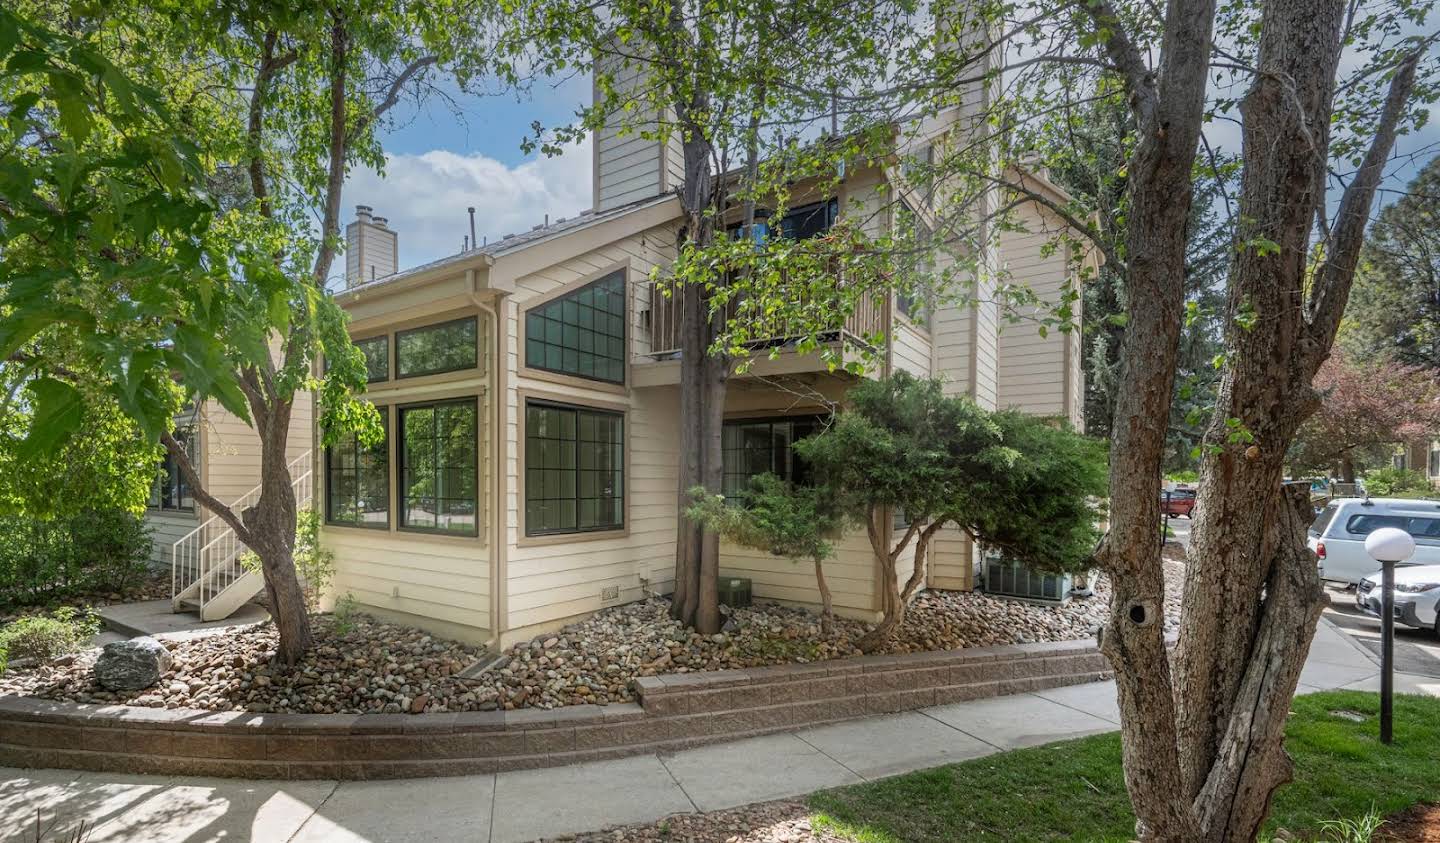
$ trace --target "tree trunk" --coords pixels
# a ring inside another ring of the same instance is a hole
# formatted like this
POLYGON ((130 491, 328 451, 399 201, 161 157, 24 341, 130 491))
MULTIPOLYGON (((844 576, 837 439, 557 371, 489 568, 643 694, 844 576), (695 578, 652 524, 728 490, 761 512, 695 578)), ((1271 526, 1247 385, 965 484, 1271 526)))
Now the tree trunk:
MULTIPOLYGON (((1370 206, 1413 80, 1414 58, 1399 62, 1370 150, 1342 200, 1319 267, 1310 266, 1313 223, 1323 210, 1330 121, 1345 4, 1342 0, 1278 0, 1263 5, 1257 74, 1242 106, 1244 156, 1236 250, 1230 270, 1225 370, 1205 444, 1178 646, 1172 668, 1162 638, 1163 580, 1155 543, 1160 461, 1173 381, 1182 292, 1185 221, 1203 92, 1162 90, 1205 76, 1200 59, 1210 53, 1210 7, 1173 2, 1167 19, 1158 97, 1153 76, 1126 71, 1141 139, 1130 165, 1132 205, 1127 242, 1130 309, 1111 450, 1112 529, 1098 555, 1115 588, 1101 647, 1116 667, 1127 783, 1142 840, 1252 841, 1266 815, 1274 789, 1290 776, 1283 748, 1284 722, 1324 598, 1303 533, 1310 519, 1308 495, 1299 488, 1281 489, 1284 456, 1297 429, 1317 404, 1310 381, 1330 350, 1349 289, 1370 206)), ((1141 68, 1122 35, 1108 44, 1117 66, 1141 68)))
POLYGON ((906 613, 906 600, 900 588, 896 566, 898 558, 918 530, 917 524, 910 525, 902 539, 891 549, 882 530, 881 510, 872 507, 867 513, 866 524, 867 534, 881 579, 881 619, 855 644, 863 653, 874 653, 888 643, 891 634, 903 623, 906 613))
POLYGON ((1089 6, 1110 58, 1125 79, 1137 125, 1137 145, 1128 163, 1130 204, 1126 234, 1126 288, 1129 311, 1111 433, 1111 529, 1097 553, 1097 563, 1108 573, 1113 588, 1110 615, 1101 633, 1101 648, 1115 668, 1127 789, 1137 817, 1137 836, 1147 840, 1179 841, 1196 839, 1190 800, 1181 794, 1174 701, 1163 622, 1164 582, 1157 531, 1163 458, 1183 316, 1186 233, 1193 195, 1192 171, 1200 137, 1216 3, 1201 2, 1171 2, 1166 10, 1160 72, 1152 74, 1138 46, 1129 40, 1114 8, 1102 1, 1089 6))
MULTIPOLYGON (((714 335, 709 308, 709 291, 694 282, 681 285, 681 382, 680 386, 681 460, 674 596, 671 605, 671 616, 705 634, 718 633, 721 623, 718 606, 719 536, 687 516, 690 489, 702 487, 711 495, 721 492, 723 473, 721 440, 728 361, 708 354, 714 335)), ((711 146, 698 125, 685 119, 686 114, 704 113, 703 101, 678 110, 682 126, 685 180, 680 193, 685 216, 685 237, 697 249, 707 248, 713 241, 713 220, 708 211, 715 199, 710 168, 711 146)))
POLYGON ((823 560, 817 556, 814 560, 814 566, 817 588, 820 594, 822 603, 821 626, 822 633, 828 636, 834 632, 833 598, 824 574, 823 560))
POLYGON ((1348 483, 1355 483, 1355 466, 1353 457, 1350 452, 1346 452, 1342 457, 1340 467, 1342 481, 1348 483))

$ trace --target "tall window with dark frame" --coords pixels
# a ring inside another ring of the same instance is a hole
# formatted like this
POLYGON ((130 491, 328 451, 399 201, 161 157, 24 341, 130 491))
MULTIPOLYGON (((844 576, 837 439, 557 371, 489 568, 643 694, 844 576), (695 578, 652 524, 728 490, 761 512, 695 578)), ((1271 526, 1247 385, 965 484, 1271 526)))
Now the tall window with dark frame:
POLYGON ((820 416, 725 421, 722 429, 723 474, 722 492, 726 497, 739 500, 750 490, 753 479, 763 473, 772 473, 785 480, 800 484, 809 482, 811 475, 809 467, 793 453, 793 444, 818 431, 824 425, 820 416))
POLYGON ((472 316, 437 324, 395 332, 397 377, 404 378, 476 368, 478 364, 478 320, 472 316))
POLYGON ((620 413, 542 402, 529 402, 526 408, 525 488, 526 534, 532 536, 622 529, 624 525, 624 417, 620 413))
MULTIPOLYGON (((148 508, 164 511, 195 512, 195 503, 190 485, 167 449, 164 453, 147 503, 148 508)), ((181 444, 192 466, 199 473, 201 466, 197 445, 198 441, 194 428, 176 428, 173 435, 177 442, 181 444)))
POLYGON ((387 416, 382 412, 381 421, 383 436, 380 442, 368 446, 360 443, 356 434, 346 434, 342 441, 326 449, 326 487, 325 516, 327 524, 383 529, 389 527, 389 476, 388 453, 389 432, 387 416))
POLYGON ((474 398, 399 408, 397 424, 400 433, 398 458, 400 475, 397 496, 401 529, 471 536, 478 534, 478 479, 477 404, 474 398))
POLYGON ((626 296, 625 271, 620 270, 526 312, 526 367, 623 385, 625 379, 626 331, 626 296))

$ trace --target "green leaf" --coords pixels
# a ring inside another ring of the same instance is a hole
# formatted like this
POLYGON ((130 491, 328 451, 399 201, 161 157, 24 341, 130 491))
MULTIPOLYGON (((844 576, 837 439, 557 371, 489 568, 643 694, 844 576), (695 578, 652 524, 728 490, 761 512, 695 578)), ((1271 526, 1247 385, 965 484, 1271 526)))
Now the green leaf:
POLYGON ((28 384, 28 390, 34 397, 35 408, 28 432, 20 447, 21 456, 44 456, 52 453, 69 438, 81 426, 84 403, 79 391, 69 384, 50 377, 43 377, 28 384))

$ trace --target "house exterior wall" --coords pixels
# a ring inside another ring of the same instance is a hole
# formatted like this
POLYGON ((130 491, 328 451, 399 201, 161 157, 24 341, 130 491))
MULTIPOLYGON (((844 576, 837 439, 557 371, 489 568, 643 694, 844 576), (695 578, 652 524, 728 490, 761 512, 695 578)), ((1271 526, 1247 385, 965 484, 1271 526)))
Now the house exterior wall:
MULTIPOLYGON (((1006 267, 1013 281, 1028 286, 1046 305, 1021 309, 1022 321, 1005 326, 998 339, 998 401, 1000 408, 1016 408, 1029 413, 1065 418, 1078 428, 1082 426, 1083 393, 1080 382, 1079 350, 1080 330, 1066 332, 1050 325, 1043 337, 1034 319, 1046 315, 1077 282, 1066 249, 1044 249, 1059 229, 1058 222, 1048 218, 1034 205, 1024 205, 1017 211, 1024 231, 1006 231, 999 236, 1006 267)), ((1078 323, 1077 305, 1071 304, 1072 319, 1078 323)))
MULTIPOLYGON (((677 132, 663 142, 641 136, 656 130, 660 121, 652 120, 643 123, 630 114, 620 114, 618 120, 608 122, 592 135, 593 188, 594 210, 603 211, 656 196, 676 188, 683 179, 683 151, 677 132)), ((600 58, 601 66, 615 75, 614 84, 621 91, 637 89, 642 83, 643 66, 636 65, 624 69, 614 56, 600 58)), ((598 88, 595 92, 595 101, 600 101, 598 88)), ((671 125, 673 117, 664 121, 671 125)))
POLYGON ((668 592, 673 578, 676 503, 678 492, 678 391, 673 388, 638 389, 617 385, 528 368, 524 355, 524 316, 527 311, 620 269, 626 273, 628 298, 627 343, 639 334, 639 309, 633 295, 654 266, 667 264, 674 254, 675 228, 669 224, 625 236, 516 280, 516 291, 501 304, 506 335, 504 404, 506 453, 504 464, 506 561, 502 574, 504 623, 500 641, 519 640, 603 607, 640 599, 647 588, 654 593, 668 592), (624 529, 611 531, 540 536, 527 536, 523 494, 525 405, 531 399, 623 412, 626 464, 624 529), (606 588, 618 591, 614 599, 602 599, 606 588))
MULTIPOLYGON (((400 280, 378 297, 362 289, 345 300, 355 340, 390 332, 393 375, 394 330, 476 312, 481 324, 480 370, 371 386, 370 397, 391 421, 391 489, 396 485, 396 408, 432 397, 475 395, 478 405, 482 527, 475 538, 435 537, 396 529, 378 530, 326 525, 321 538, 337 555, 336 594, 350 594, 367 609, 465 640, 497 639, 502 646, 553 630, 596 610, 672 590, 680 462, 676 361, 647 357, 651 288, 642 282, 674 258, 679 221, 672 207, 645 205, 520 249, 483 254, 400 280), (615 412, 624 415, 624 520, 618 529, 539 535, 526 527, 526 405, 532 400, 615 412), (526 362, 526 314, 617 271, 626 273, 626 383, 609 383, 546 371, 526 362)), ((1041 343, 1018 336, 1020 328, 1001 333, 994 303, 942 307, 922 326, 893 311, 885 367, 943 379, 947 393, 969 395, 984 407, 1016 405, 1032 412, 1073 412, 1079 421, 1078 351, 1059 330, 1041 343)), ((819 360, 792 359, 788 353, 730 381, 726 409, 728 420, 814 413, 841 401, 852 376, 826 374, 819 360)), ((632 138, 597 137, 597 204, 606 207, 652 194, 666 182, 664 150, 622 149, 632 138), (638 187, 625 173, 654 174, 638 187)), ((820 601, 812 566, 727 544, 721 548, 721 576, 750 578, 758 599, 813 605, 820 601)), ((878 571, 864 530, 851 530, 825 568, 838 613, 873 620, 880 606, 878 571)), ((1013 275, 1044 295, 1057 294, 1072 280, 1063 255, 1045 256, 1041 248, 1050 234, 1036 232, 999 237, 988 260, 1005 258, 1013 275)), ((874 169, 852 172, 839 191, 840 213, 876 235, 886 226, 894 199, 882 173, 874 169)), ((967 589, 974 584, 974 551, 964 533, 951 529, 938 534, 931 549, 929 587, 967 589)), ((913 549, 899 564, 902 582, 911 574, 913 549)), ((793 205, 825 198, 800 192, 793 205)), ((891 532, 893 513, 884 513, 882 531, 891 532)))
POLYGON ((366 396, 388 422, 389 522, 385 528, 348 526, 330 523, 326 516, 326 455, 317 442, 314 461, 316 500, 322 514, 321 542, 334 553, 336 570, 330 598, 349 596, 366 611, 456 639, 480 643, 488 637, 491 626, 493 519, 494 500, 488 480, 492 472, 493 436, 492 373, 494 326, 488 311, 470 299, 452 296, 432 299, 428 306, 415 306, 401 298, 403 319, 363 318, 352 323, 352 339, 389 335, 390 380, 371 384, 366 396), (444 535, 403 528, 399 523, 399 408, 450 399, 473 399, 476 403, 477 527, 475 536, 444 535), (395 331, 441 324, 467 316, 477 319, 477 368, 409 378, 397 378, 395 331))

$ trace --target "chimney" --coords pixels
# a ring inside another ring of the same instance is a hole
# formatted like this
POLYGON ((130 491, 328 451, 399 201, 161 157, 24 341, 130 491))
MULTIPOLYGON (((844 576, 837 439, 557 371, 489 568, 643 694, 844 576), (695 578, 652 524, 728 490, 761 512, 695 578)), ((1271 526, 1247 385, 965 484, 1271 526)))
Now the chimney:
MULTIPOLYGON (((626 106, 647 101, 647 67, 644 62, 632 59, 627 67, 625 59, 613 53, 597 56, 596 72, 609 74, 619 99, 616 109, 606 115, 606 123, 592 134, 593 188, 593 211, 603 211, 670 192, 679 188, 683 182, 683 150, 678 132, 672 131, 666 142, 643 137, 656 131, 656 110, 636 107, 632 112, 626 106), (621 128, 629 128, 629 132, 621 137, 621 128)), ((672 127, 675 116, 667 109, 664 120, 672 127)), ((633 43, 620 52, 634 53, 638 46, 633 43)), ((594 91, 598 101, 600 85, 594 84, 594 91)))
POLYGON ((373 216, 373 208, 365 205, 356 205, 356 220, 348 224, 346 230, 346 287, 349 288, 398 273, 398 237, 396 232, 388 228, 386 217, 373 216))

